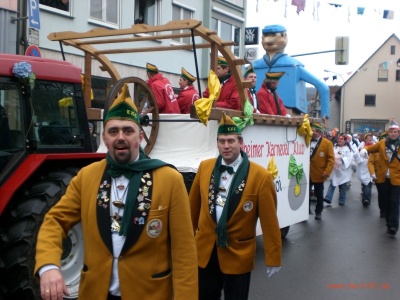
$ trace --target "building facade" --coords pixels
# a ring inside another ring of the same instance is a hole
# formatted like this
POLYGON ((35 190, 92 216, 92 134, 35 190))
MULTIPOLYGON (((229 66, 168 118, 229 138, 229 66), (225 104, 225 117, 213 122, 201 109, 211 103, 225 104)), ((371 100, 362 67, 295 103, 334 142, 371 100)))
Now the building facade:
POLYGON ((394 33, 376 50, 346 82, 342 88, 341 92, 340 111, 340 130, 361 133, 384 130, 388 127, 389 121, 393 118, 400 122, 400 111, 398 108, 398 102, 400 98, 400 40, 394 33))
MULTIPOLYGON (((204 26, 217 32, 222 39, 236 42, 231 50, 238 57, 244 57, 244 39, 246 0, 210 0, 202 1, 180 0, 91 0, 82 2, 78 0, 0 0, 0 26, 10 28, 8 36, 0 35, 2 45, 10 45, 9 41, 13 41, 11 46, 0 50, 6 53, 24 54, 28 46, 33 43, 39 47, 42 57, 63 60, 59 43, 50 41, 47 36, 53 32, 69 31, 84 32, 99 28, 116 29, 130 28, 133 24, 142 23, 150 25, 163 25, 173 20, 194 19, 201 20, 204 26), (29 17, 29 11, 32 11, 32 6, 36 6, 40 13, 40 29, 32 28, 29 17), (26 17, 14 23, 10 23, 10 17, 26 17)), ((130 54, 119 54, 107 56, 115 65, 122 77, 133 76, 146 79, 145 64, 149 62, 157 66, 164 75, 169 78, 173 86, 178 86, 181 67, 196 75, 194 54, 192 50, 179 50, 162 52, 130 54)), ((99 65, 94 60, 92 70, 93 79, 92 83, 95 97, 102 98, 111 84, 107 72, 102 72, 99 65)), ((207 79, 210 68, 210 49, 198 49, 196 54, 199 68, 199 76, 204 87, 207 83, 207 79)), ((190 38, 180 38, 173 40, 142 41, 140 47, 156 47, 191 43, 190 38)), ((71 47, 63 47, 66 60, 82 68, 84 64, 83 52, 71 47)))

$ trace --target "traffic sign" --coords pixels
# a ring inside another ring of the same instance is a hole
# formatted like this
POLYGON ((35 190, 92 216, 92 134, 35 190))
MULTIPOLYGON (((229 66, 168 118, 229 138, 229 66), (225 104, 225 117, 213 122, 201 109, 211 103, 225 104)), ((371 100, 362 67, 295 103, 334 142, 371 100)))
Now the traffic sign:
POLYGON ((29 28, 28 31, 28 39, 29 45, 34 45, 39 46, 39 31, 33 28, 29 28))
POLYGON ((25 55, 28 56, 41 57, 41 53, 39 48, 35 45, 30 45, 26 50, 25 55))
POLYGON ((28 0, 29 18, 29 27, 34 28, 39 30, 40 28, 40 23, 39 4, 39 0, 28 0))

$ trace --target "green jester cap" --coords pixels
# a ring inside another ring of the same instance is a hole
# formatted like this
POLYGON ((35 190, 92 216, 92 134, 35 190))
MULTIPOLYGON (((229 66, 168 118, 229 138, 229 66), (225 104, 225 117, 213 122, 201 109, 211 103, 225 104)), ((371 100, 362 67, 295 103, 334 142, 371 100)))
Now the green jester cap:
POLYGON ((311 123, 311 128, 313 128, 322 132, 324 128, 325 127, 321 124, 316 122, 312 122, 314 123, 311 123))
POLYGON ((241 135, 241 131, 240 129, 230 117, 223 112, 223 113, 219 126, 218 131, 218 135, 230 135, 232 134, 237 135, 241 135))
POLYGON ((125 83, 121 92, 112 105, 106 115, 104 121, 104 125, 110 120, 125 120, 134 122, 140 126, 140 120, 138 112, 136 107, 133 101, 130 97, 128 91, 127 85, 125 83))

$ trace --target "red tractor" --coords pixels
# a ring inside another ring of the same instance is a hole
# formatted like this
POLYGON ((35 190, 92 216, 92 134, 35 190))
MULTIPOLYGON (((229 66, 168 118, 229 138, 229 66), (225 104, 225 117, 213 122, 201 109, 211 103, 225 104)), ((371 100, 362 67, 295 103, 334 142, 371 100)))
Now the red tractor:
MULTIPOLYGON (((25 56, 0 54, 0 235, 0 294, 7 299, 40 299, 40 292, 37 279, 33 275, 35 262, 34 258, 37 234, 46 213, 62 196, 71 179, 82 167, 105 157, 104 153, 94 153, 89 132, 87 112, 83 98, 81 69, 67 62, 25 56)), ((70 298, 76 298, 79 285, 80 271, 83 258, 83 241, 79 223, 64 238, 64 252, 61 259, 62 271, 72 293, 70 298)))

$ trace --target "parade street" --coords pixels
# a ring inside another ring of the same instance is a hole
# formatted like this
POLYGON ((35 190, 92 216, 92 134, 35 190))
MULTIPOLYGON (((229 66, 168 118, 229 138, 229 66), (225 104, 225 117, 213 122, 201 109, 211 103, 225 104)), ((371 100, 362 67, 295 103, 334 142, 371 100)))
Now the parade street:
MULTIPOLYGON (((372 187, 372 202, 370 207, 364 208, 361 203, 361 185, 354 173, 351 188, 347 191, 346 206, 338 206, 338 200, 339 192, 337 187, 333 199, 332 206, 326 205, 322 214, 322 220, 318 221, 314 219, 314 215, 310 215, 309 220, 292 226, 287 236, 283 241, 283 262, 281 271, 272 278, 267 279, 263 253, 263 243, 261 237, 257 237, 257 244, 256 267, 252 274, 249 300, 283 299, 288 300, 308 300, 312 299, 335 300, 352 300, 356 299, 371 300, 399 299, 400 291, 400 233, 393 238, 386 233, 385 219, 379 217, 376 187, 372 187)), ((312 212, 315 208, 315 202, 312 202, 312 212)), ((329 184, 326 183, 324 194, 327 190, 329 184)))

